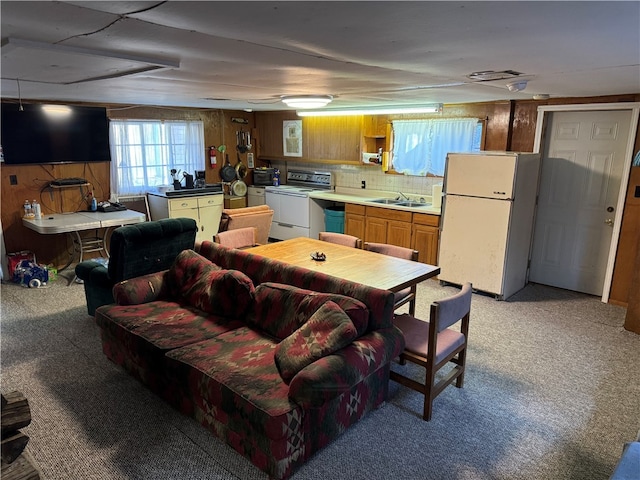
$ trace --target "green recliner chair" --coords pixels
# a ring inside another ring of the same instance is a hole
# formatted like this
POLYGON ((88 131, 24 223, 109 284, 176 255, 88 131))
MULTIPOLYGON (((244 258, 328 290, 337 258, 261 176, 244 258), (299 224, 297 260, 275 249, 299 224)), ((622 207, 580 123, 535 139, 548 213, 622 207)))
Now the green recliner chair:
POLYGON ((77 277, 83 280, 88 314, 93 316, 97 307, 115 302, 112 292, 113 286, 120 281, 168 269, 172 264, 178 254, 184 250, 194 248, 197 229, 195 220, 187 218, 174 218, 147 222, 119 227, 112 232, 110 243, 110 257, 107 267, 93 260, 83 261, 76 266, 75 271, 77 277))

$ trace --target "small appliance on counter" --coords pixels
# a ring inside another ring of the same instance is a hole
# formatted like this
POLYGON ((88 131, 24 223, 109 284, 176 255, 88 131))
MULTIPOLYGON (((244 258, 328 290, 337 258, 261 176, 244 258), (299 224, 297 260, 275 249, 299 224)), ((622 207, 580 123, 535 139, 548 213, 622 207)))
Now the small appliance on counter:
POLYGON ((194 187, 194 176, 185 172, 183 172, 183 174, 185 182, 184 188, 187 189, 193 189, 194 187))
POLYGON ((195 173, 195 188, 202 188, 206 186, 205 172, 204 170, 200 171, 196 170, 195 173))
POLYGON ((275 168, 269 168, 264 167, 260 168, 255 168, 253 171, 253 185, 260 186, 272 186, 273 184, 275 172, 275 168))

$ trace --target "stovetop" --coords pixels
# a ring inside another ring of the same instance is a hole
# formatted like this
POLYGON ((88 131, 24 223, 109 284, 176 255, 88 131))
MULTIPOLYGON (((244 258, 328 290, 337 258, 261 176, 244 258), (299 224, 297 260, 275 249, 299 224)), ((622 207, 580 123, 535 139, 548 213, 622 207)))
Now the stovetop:
POLYGON ((304 170, 289 170, 287 173, 287 186, 302 189, 308 189, 308 191, 319 190, 328 190, 333 188, 333 178, 331 172, 306 171, 304 170))

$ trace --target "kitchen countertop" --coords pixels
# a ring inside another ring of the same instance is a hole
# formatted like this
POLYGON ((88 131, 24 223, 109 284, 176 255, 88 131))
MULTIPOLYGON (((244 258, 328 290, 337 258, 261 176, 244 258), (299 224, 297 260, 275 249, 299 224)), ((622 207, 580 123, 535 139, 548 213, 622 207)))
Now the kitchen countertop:
POLYGON ((209 189, 203 188, 196 188, 192 189, 183 189, 176 191, 170 190, 168 195, 166 192, 152 191, 148 192, 148 194, 160 197, 172 199, 175 198, 181 198, 193 196, 216 195, 223 195, 224 192, 222 190, 218 191, 213 191, 209 189))
MULTIPOLYGON (((431 205, 425 206, 412 207, 388 204, 382 204, 371 201, 373 200, 383 198, 395 199, 399 193, 379 191, 361 191, 357 189, 337 188, 336 191, 314 191, 309 194, 310 198, 315 199, 354 204, 398 210, 435 215, 441 215, 441 208, 435 208, 431 205)), ((424 197, 427 203, 431 204, 431 196, 426 195, 422 196, 414 194, 408 194, 412 200, 417 197, 424 197)))

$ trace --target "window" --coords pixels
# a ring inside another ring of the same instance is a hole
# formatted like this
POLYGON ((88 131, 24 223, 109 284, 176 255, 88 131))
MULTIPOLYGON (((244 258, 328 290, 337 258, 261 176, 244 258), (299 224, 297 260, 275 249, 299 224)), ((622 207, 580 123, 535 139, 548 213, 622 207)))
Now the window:
POLYGON ((438 119, 434 120, 396 120, 392 121, 394 135, 392 164, 395 171, 408 175, 425 176, 429 174, 440 176, 444 175, 446 156, 449 152, 469 152, 480 151, 482 132, 482 123, 475 119, 438 119))
POLYGON ((110 142, 112 158, 111 167, 111 182, 113 193, 117 195, 137 195, 159 186, 172 184, 171 169, 176 169, 181 180, 183 171, 192 174, 197 170, 203 170, 205 165, 204 130, 202 121, 121 120, 111 120, 110 125, 110 142))

